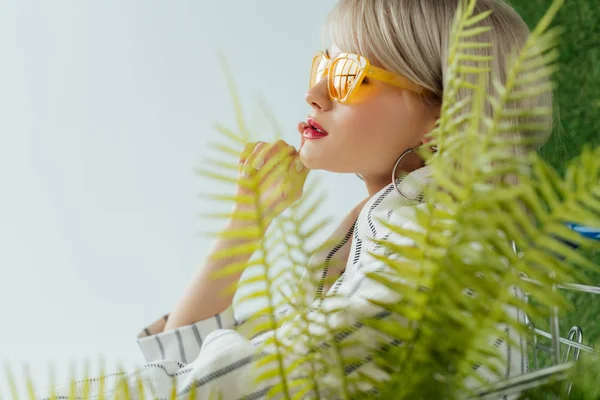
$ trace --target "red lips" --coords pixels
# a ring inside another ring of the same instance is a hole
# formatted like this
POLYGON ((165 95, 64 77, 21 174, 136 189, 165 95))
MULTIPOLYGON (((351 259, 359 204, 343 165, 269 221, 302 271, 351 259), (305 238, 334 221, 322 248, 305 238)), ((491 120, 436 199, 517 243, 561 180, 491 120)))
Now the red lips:
POLYGON ((305 122, 299 122, 297 126, 298 133, 299 132, 302 136, 301 143, 298 152, 300 152, 305 142, 304 132, 307 128, 311 127, 305 122))
MULTIPOLYGON (((302 135, 304 139, 318 139, 328 136, 328 132, 315 120, 311 118, 307 118, 307 122, 302 122, 298 124, 298 130, 302 135)), ((304 145, 304 140, 302 142, 304 145)))
POLYGON ((325 135, 328 135, 328 133, 316 120, 312 118, 308 118, 307 121, 308 124, 314 129, 315 129, 325 135))

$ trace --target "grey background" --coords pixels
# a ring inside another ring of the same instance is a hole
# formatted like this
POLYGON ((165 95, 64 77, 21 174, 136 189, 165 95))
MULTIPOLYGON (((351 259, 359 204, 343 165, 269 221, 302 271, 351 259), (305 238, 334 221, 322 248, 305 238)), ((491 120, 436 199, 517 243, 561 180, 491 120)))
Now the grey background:
MULTIPOLYGON (((198 195, 213 190, 212 182, 193 173, 210 151, 206 144, 219 138, 212 126, 213 121, 234 126, 233 110, 217 54, 223 52, 234 74, 248 118, 256 122, 258 137, 270 140, 274 132, 252 116, 262 95, 284 129, 284 139, 297 146, 300 139, 295 127, 310 111, 304 100, 311 56, 322 46, 320 26, 335 0, 185 1, 130 0, 72 1, 2 0, 0 10, 0 136, 0 244, 0 363, 10 363, 15 374, 22 377, 22 365, 27 362, 38 386, 47 385, 49 365, 54 365, 58 382, 66 378, 70 361, 80 370, 85 359, 91 359, 93 373, 102 354, 109 370, 142 363, 142 356, 135 339, 141 328, 172 309, 211 243, 199 234, 219 229, 221 223, 199 219, 198 214, 212 206, 198 199, 198 195)), ((317 172, 329 194, 320 212, 338 220, 367 194, 363 185, 355 176, 317 172)), ((8 389, 4 377, 0 378, 0 394, 8 389)))

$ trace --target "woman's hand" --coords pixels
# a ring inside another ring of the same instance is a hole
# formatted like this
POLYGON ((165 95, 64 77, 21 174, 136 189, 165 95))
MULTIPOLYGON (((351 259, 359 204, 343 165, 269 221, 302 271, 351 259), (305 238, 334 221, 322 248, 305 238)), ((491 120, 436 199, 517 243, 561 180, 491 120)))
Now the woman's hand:
POLYGON ((295 148, 281 140, 270 144, 262 142, 248 144, 240 155, 237 194, 239 199, 234 208, 234 214, 244 217, 228 221, 220 236, 213 244, 208 256, 199 269, 183 296, 167 320, 164 332, 205 319, 223 311, 232 304, 234 292, 230 290, 224 294, 224 290, 232 287, 239 282, 243 268, 235 267, 233 271, 215 280, 213 273, 232 266, 244 266, 254 253, 252 243, 260 238, 241 239, 228 234, 232 230, 256 226, 256 212, 262 213, 260 230, 263 234, 273 220, 292 204, 302 196, 303 187, 309 171, 300 161, 295 148), (240 247, 240 240, 249 246, 241 246, 242 251, 231 252, 232 247, 240 247))
POLYGON ((260 142, 248 143, 240 155, 237 195, 240 200, 236 203, 234 211, 245 213, 260 213, 264 222, 268 225, 278 216, 302 196, 304 184, 308 175, 309 171, 302 163, 296 148, 282 140, 272 143, 260 142))

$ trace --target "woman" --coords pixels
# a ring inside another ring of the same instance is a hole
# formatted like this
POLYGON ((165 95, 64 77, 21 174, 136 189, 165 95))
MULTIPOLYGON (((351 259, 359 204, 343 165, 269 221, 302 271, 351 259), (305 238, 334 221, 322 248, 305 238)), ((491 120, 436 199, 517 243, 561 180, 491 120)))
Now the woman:
MULTIPOLYGON (((407 229, 418 229, 414 220, 415 209, 423 206, 422 192, 429 182, 429 169, 415 150, 424 146, 439 117, 450 29, 459 0, 340 0, 331 14, 327 25, 332 43, 326 53, 315 57, 311 74, 311 85, 305 97, 311 111, 308 119, 297 124, 302 143, 299 150, 281 141, 270 144, 261 142, 248 145, 240 157, 240 179, 248 178, 266 166, 272 158, 287 154, 285 168, 272 168, 278 184, 264 187, 266 220, 271 221, 300 196, 308 171, 318 169, 341 173, 356 173, 366 184, 368 197, 354 208, 331 235, 334 245, 319 249, 311 258, 309 266, 325 265, 315 273, 318 283, 311 293, 317 301, 309 316, 317 321, 332 294, 343 297, 345 310, 330 320, 333 327, 351 325, 362 315, 388 320, 394 317, 366 300, 393 301, 395 297, 384 287, 365 277, 365 273, 385 271, 385 267, 368 253, 380 251, 372 240, 390 238, 390 232, 379 220, 385 220, 407 229), (331 277, 337 280, 330 287, 324 284, 331 277)), ((232 298, 220 295, 222 289, 239 279, 239 275, 215 281, 207 276, 225 265, 247 261, 251 254, 217 258, 213 256, 240 242, 231 239, 219 239, 174 311, 150 325, 137 337, 147 363, 127 377, 131 389, 136 388, 135 377, 140 376, 147 394, 161 399, 170 397, 174 381, 178 397, 186 397, 194 388, 198 398, 204 399, 218 392, 224 399, 261 398, 279 381, 277 377, 265 378, 257 386, 252 379, 260 374, 264 364, 252 362, 257 346, 275 335, 283 342, 299 344, 293 318, 276 330, 249 337, 242 321, 235 321, 231 305, 232 298)), ((475 14, 491 9, 492 14, 479 24, 491 26, 491 31, 482 37, 493 44, 491 49, 482 49, 480 53, 493 55, 492 73, 504 80, 507 56, 521 50, 529 31, 517 13, 501 0, 479 0, 475 14)), ((358 324, 351 334, 335 339, 342 342, 348 338, 362 344, 351 348, 363 362, 346 366, 348 380, 360 372, 369 374, 375 379, 386 379, 369 360, 378 342, 367 328, 358 324)), ((491 345, 501 348, 507 356, 500 375, 479 367, 484 380, 491 381, 526 372, 526 359, 519 348, 510 348, 505 338, 493 338, 491 345)), ((336 377, 320 376, 321 398, 335 398, 336 377)), ((118 374, 106 377, 105 387, 109 390, 125 375, 118 374)), ((249 223, 232 219, 224 230, 236 229, 249 223)), ((356 391, 376 390, 372 385, 354 387, 356 391)), ((96 393, 98 379, 91 381, 91 393, 96 393)), ((549 104, 550 99, 541 95, 538 104, 549 104)), ((290 352, 286 364, 298 361, 290 352)), ((69 388, 65 386, 57 394, 67 396, 69 388)), ((322 345, 304 351, 325 351, 322 345)), ((537 143, 544 140, 549 131, 543 131, 537 143)), ((84 382, 78 382, 78 394, 82 393, 84 382)), ((245 205, 238 205, 238 211, 248 211, 245 205)), ((400 345, 395 341, 388 341, 387 346, 400 345)), ((409 244, 410 238, 396 238, 409 244)), ((261 355, 270 355, 268 346, 261 355)), ((244 194, 244 186, 239 184, 239 192, 244 194)), ((507 332, 514 340, 516 332, 507 332)), ((301 388, 287 388, 292 392, 301 388)))

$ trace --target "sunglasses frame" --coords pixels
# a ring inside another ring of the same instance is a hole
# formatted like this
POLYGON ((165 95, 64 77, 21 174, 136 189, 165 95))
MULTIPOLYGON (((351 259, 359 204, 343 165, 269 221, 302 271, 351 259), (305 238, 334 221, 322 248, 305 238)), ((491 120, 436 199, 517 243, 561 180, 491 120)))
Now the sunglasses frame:
POLYGON ((326 64, 322 76, 321 81, 326 75, 327 79, 328 90, 330 98, 337 102, 344 103, 348 102, 356 92, 362 83, 365 77, 371 78, 394 86, 420 94, 424 93, 427 90, 421 86, 414 83, 404 76, 372 65, 368 58, 354 53, 341 53, 332 59, 328 55, 323 52, 319 52, 314 56, 311 68, 311 72, 309 88, 314 87, 318 82, 316 81, 317 71, 315 71, 315 65, 321 65, 324 59, 326 64), (342 98, 333 94, 333 80, 334 78, 331 66, 343 59, 351 60, 358 63, 360 67, 356 77, 346 95, 342 98), (316 64, 318 60, 320 64, 316 64))

